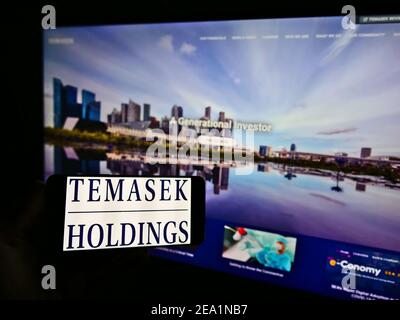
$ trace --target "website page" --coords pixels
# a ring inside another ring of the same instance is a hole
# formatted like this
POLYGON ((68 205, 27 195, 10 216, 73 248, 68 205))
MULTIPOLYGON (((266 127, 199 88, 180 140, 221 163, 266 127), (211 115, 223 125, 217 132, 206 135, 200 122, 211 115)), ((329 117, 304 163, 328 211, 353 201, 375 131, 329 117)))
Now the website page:
POLYGON ((152 255, 259 280, 349 299, 400 299, 400 148, 398 120, 400 116, 400 24, 360 24, 352 28, 343 28, 342 17, 306 18, 58 28, 44 34, 45 178, 55 173, 149 176, 202 176, 206 181, 206 233, 204 242, 200 246, 151 249, 152 255), (192 148, 195 135, 195 152, 182 159, 179 152, 186 145, 192 148))

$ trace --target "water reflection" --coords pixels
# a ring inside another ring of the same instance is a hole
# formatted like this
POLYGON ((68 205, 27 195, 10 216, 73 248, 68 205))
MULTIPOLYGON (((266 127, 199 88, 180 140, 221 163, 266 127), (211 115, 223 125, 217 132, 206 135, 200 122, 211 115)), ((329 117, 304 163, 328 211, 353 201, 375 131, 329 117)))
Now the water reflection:
POLYGON ((69 147, 53 147, 54 157, 54 173, 61 173, 70 175, 77 174, 91 174, 95 175, 100 174, 100 162, 107 159, 105 153, 99 152, 89 151, 91 150, 76 149, 69 147))
POLYGON ((289 168, 288 167, 287 172, 284 176, 286 179, 290 180, 297 177, 295 173, 294 174, 294 170, 293 168, 289 168))
POLYGON ((356 186, 356 190, 360 192, 365 192, 366 190, 366 184, 364 183, 358 183, 357 181, 356 186))
POLYGON ((183 164, 156 164, 146 163, 144 153, 139 156, 132 157, 115 153, 108 153, 105 151, 76 149, 69 147, 62 147, 46 145, 46 171, 46 178, 54 173, 71 175, 80 174, 96 175, 99 174, 107 174, 133 176, 201 176, 207 181, 213 184, 213 193, 218 195, 221 191, 228 190, 229 180, 229 166, 219 166, 212 164, 207 166, 203 165, 183 164), (105 167, 101 165, 105 162, 105 167))
POLYGON ((340 173, 341 172, 337 172, 336 175, 336 185, 332 187, 331 188, 332 191, 338 192, 342 192, 343 190, 339 185, 339 181, 344 179, 342 178, 341 180, 340 173))
POLYGON ((258 163, 250 175, 237 175, 238 167, 231 163, 212 163, 206 164, 202 161, 189 161, 184 163, 160 164, 153 164, 141 153, 122 154, 105 150, 84 150, 60 147, 46 146, 46 177, 53 173, 76 174, 103 174, 149 176, 201 176, 207 181, 206 188, 207 202, 206 206, 207 218, 223 220, 240 225, 247 225, 272 230, 302 234, 391 250, 400 250, 400 242, 398 238, 400 227, 400 190, 388 188, 379 178, 363 176, 356 177, 326 170, 295 167, 271 163, 258 163))
MULTIPOLYGON (((178 162, 174 164, 172 159, 163 159, 167 163, 150 164, 152 159, 148 159, 144 153, 138 152, 127 154, 94 149, 84 149, 46 145, 45 148, 45 178, 55 173, 61 173, 70 175, 75 174, 104 174, 123 175, 146 176, 200 176, 213 184, 213 193, 218 195, 221 191, 228 190, 230 169, 235 167, 233 163, 209 163, 205 165, 203 161, 190 161, 183 164, 178 162)), ((332 172, 327 170, 315 169, 267 163, 258 163, 255 170, 260 173, 266 173, 277 172, 289 181, 295 178, 299 175, 305 175, 327 177, 335 181, 335 185, 331 186, 331 190, 337 192, 344 192, 343 186, 339 183, 347 179, 351 179, 355 181, 354 187, 356 191, 362 192, 366 192, 367 188, 367 183, 374 185, 385 185, 385 182, 379 178, 362 176, 360 177, 354 177, 350 175, 345 175, 339 172, 332 172)))

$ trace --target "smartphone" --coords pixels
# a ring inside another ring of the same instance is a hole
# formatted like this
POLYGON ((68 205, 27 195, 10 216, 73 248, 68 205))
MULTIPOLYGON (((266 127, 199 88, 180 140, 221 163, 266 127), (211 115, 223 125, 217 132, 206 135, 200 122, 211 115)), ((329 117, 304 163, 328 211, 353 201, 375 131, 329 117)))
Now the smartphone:
POLYGON ((53 175, 46 181, 46 209, 57 249, 65 253, 73 251, 151 247, 194 245, 200 244, 204 238, 205 212, 205 180, 200 177, 166 177, 120 176, 98 175, 94 176, 74 175, 53 175))

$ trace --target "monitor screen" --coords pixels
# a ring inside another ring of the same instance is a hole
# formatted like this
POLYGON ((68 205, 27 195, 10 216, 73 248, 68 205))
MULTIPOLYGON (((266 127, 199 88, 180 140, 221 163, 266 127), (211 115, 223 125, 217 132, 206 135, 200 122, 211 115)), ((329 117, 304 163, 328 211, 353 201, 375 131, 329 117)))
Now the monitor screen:
POLYGON ((400 145, 398 120, 400 116, 400 23, 343 25, 343 17, 302 18, 73 27, 63 27, 44 32, 44 72, 45 178, 54 173, 156 176, 202 176, 206 181, 206 231, 204 243, 196 247, 157 248, 150 251, 152 255, 285 286, 343 298, 368 300, 400 298, 400 145), (180 133, 189 133, 196 135, 194 153, 182 159, 178 154, 189 139, 180 133), (148 152, 156 145, 161 149, 152 155, 148 152))

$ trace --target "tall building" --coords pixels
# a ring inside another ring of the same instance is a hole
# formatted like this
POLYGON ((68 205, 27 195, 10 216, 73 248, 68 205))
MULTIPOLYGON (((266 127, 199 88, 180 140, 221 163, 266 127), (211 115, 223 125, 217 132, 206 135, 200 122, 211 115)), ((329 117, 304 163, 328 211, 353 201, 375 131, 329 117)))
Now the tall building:
POLYGON ((173 105, 171 112, 171 117, 174 117, 177 121, 178 119, 179 118, 183 117, 183 108, 181 106, 173 105))
POLYGON ((207 120, 211 119, 211 106, 207 106, 205 109, 205 117, 207 120))
POLYGON ((128 104, 126 103, 122 103, 121 106, 121 122, 123 122, 124 123, 128 121, 127 119, 128 117, 128 104))
POLYGON ((169 133, 169 124, 170 120, 166 117, 163 117, 161 120, 161 128, 165 133, 169 133))
POLYGON ((56 78, 53 78, 53 82, 54 116, 54 126, 57 128, 61 128, 64 124, 66 117, 72 117, 81 118, 82 114, 82 105, 77 102, 77 88, 69 85, 63 86, 62 81, 56 78))
POLYGON ((64 86, 64 101, 67 106, 74 105, 77 103, 77 88, 73 86, 69 85, 65 85, 67 86, 64 86))
POLYGON ((218 121, 223 122, 225 121, 225 112, 221 112, 223 111, 219 112, 219 114, 218 121))
POLYGON ((58 128, 62 128, 65 118, 64 120, 63 101, 63 85, 60 79, 54 78, 53 79, 53 102, 54 106, 53 110, 54 118, 54 127, 58 128))
POLYGON ((64 100, 63 104, 64 106, 64 122, 67 117, 70 117, 81 118, 82 114, 82 105, 78 103, 77 102, 77 88, 73 86, 69 85, 65 85, 64 88, 63 92, 64 100))
POLYGON ((133 101, 129 99, 129 103, 122 103, 121 106, 121 122, 125 123, 127 122, 131 122, 140 121, 140 116, 141 106, 133 101))
POLYGON ((115 107, 111 113, 107 115, 107 120, 108 124, 112 124, 121 123, 122 121, 122 115, 121 111, 118 111, 115 107))
POLYGON ((298 159, 298 154, 296 152, 296 146, 293 142, 290 147, 290 156, 289 154, 290 159, 294 160, 298 159))
POLYGON ((369 147, 365 147, 361 148, 361 150, 360 157, 362 158, 366 158, 370 157, 372 153, 372 149, 369 147))
POLYGON ((267 154, 267 146, 263 145, 260 145, 259 148, 259 155, 263 157, 265 157, 267 154))
POLYGON ((87 113, 87 108, 88 104, 95 101, 95 95, 94 93, 87 90, 83 89, 81 93, 82 95, 82 119, 89 119, 87 113))
POLYGON ((127 122, 129 122, 140 121, 141 107, 140 105, 131 100, 129 100, 128 107, 127 118, 127 122))
POLYGON ((143 106, 143 121, 150 121, 150 104, 146 103, 144 103, 143 106))
POLYGON ((267 156, 271 156, 272 154, 272 147, 263 145, 260 145, 259 150, 259 155, 264 157, 267 156))
POLYGON ((78 91, 77 87, 69 85, 64 86, 61 80, 53 77, 53 88, 54 110, 54 125, 57 129, 63 127, 66 119, 70 117, 95 121, 100 121, 101 104, 100 101, 95 101, 95 95, 94 93, 84 89, 82 91, 82 103, 77 103, 77 95, 78 91))
MULTIPOLYGON (((85 119, 87 120, 94 121, 100 121, 101 107, 101 102, 99 101, 92 101, 88 103, 86 107, 86 115, 85 119)), ((83 109, 83 105, 82 103, 82 107, 83 109)))

